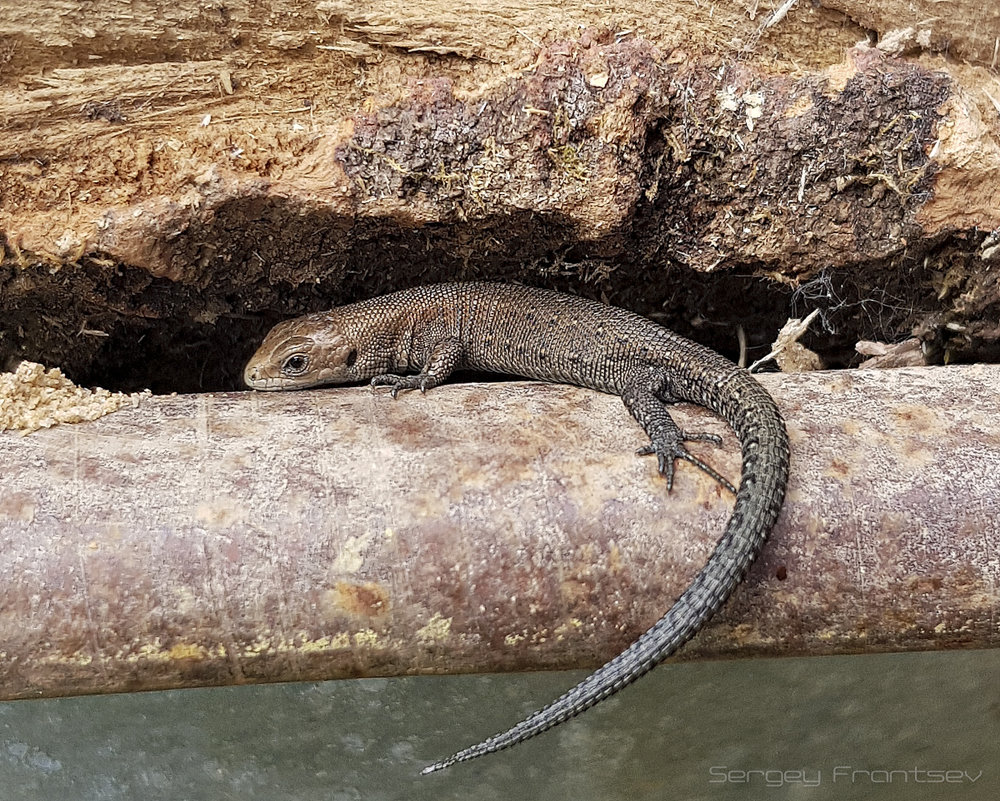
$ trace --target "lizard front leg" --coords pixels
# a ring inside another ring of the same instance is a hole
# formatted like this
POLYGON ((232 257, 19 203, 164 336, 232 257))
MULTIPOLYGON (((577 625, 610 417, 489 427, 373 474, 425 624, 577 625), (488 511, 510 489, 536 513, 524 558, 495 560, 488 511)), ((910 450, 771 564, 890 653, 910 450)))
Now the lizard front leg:
POLYGON ((420 372, 413 375, 384 374, 373 377, 370 382, 372 386, 389 386, 391 397, 395 398, 400 391, 418 389, 423 392, 444 382, 459 365, 462 358, 462 346, 457 337, 448 337, 438 341, 433 344, 420 372))

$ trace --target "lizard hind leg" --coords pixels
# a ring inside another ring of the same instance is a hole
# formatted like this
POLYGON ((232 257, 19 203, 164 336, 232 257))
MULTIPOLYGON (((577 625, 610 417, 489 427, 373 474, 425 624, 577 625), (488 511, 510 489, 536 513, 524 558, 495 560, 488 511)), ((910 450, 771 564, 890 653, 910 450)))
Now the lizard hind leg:
POLYGON ((676 401, 667 389, 668 376, 661 371, 650 369, 641 373, 625 387, 621 396, 626 407, 650 438, 650 443, 635 452, 639 455, 657 455, 659 473, 665 477, 668 491, 672 490, 676 459, 683 459, 700 469, 732 493, 736 494, 736 487, 712 467, 687 450, 684 442, 705 441, 721 446, 722 439, 714 434, 703 432, 686 432, 676 424, 664 404, 676 401))

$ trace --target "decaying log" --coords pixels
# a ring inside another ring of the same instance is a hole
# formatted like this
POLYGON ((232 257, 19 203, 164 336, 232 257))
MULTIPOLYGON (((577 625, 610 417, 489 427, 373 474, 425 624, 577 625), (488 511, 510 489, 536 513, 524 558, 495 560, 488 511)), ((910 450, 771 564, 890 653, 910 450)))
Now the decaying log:
POLYGON ((265 12, 245 0, 213 6, 191 0, 76 5, 49 1, 0 6, 0 369, 25 358, 62 368, 78 382, 131 390, 235 389, 246 352, 275 319, 421 281, 470 277, 515 278, 606 297, 723 349, 732 345, 731 329, 742 326, 751 346, 762 347, 785 318, 821 308, 835 337, 816 350, 832 365, 851 363, 855 340, 895 342, 917 333, 932 361, 983 360, 1000 355, 995 274, 1000 216, 997 59, 1000 10, 972 0, 836 0, 788 5, 753 1, 701 5, 684 0, 644 0, 627 4, 499 2, 275 0, 265 12))
MULTIPOLYGON (((391 400, 361 388, 295 393, 155 397, 91 423, 56 427, 26 436, 0 433, 0 699, 301 679, 592 666, 614 655, 658 617, 702 565, 728 514, 730 498, 704 475, 683 465, 670 495, 650 460, 633 456, 643 437, 616 398, 564 386, 501 383, 448 386, 391 400)), ((996 611, 1000 603, 1000 368, 971 366, 762 377, 786 414, 794 453, 787 503, 765 554, 717 618, 682 653, 688 658, 1000 646, 996 611)), ((677 419, 689 430, 706 428, 726 434, 725 447, 705 455, 733 478, 739 464, 732 435, 706 413, 681 406, 677 419)))

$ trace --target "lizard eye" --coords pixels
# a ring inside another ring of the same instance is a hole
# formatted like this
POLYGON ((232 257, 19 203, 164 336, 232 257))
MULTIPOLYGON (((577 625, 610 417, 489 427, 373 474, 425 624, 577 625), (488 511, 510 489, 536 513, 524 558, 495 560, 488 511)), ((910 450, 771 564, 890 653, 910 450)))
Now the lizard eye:
POLYGON ((306 371, 309 365, 309 360, 307 356, 303 354, 294 354, 286 359, 282 365, 282 371, 285 375, 294 376, 300 375, 306 371))

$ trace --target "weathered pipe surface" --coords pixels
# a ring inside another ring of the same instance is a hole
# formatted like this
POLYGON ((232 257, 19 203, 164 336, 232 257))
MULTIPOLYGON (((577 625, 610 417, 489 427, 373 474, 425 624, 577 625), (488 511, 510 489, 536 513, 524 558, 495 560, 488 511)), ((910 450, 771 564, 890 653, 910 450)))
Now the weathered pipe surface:
MULTIPOLYGON (((634 456, 644 437, 616 398, 563 386, 508 384, 450 386, 391 399, 363 388, 287 393, 160 397, 94 422, 0 439, 0 698, 14 698, 250 682, 422 673, 586 667, 609 659, 662 614, 702 565, 729 512, 731 498, 702 473, 681 462, 674 492, 668 495, 651 459, 634 456)), ((999 646, 1000 636, 1000 367, 967 367, 764 376, 786 416, 794 450, 786 507, 762 558, 718 617, 683 652, 687 658, 999 646)), ((683 406, 676 411, 681 426, 725 433, 724 448, 694 445, 735 481, 739 461, 733 436, 706 412, 683 406)))

